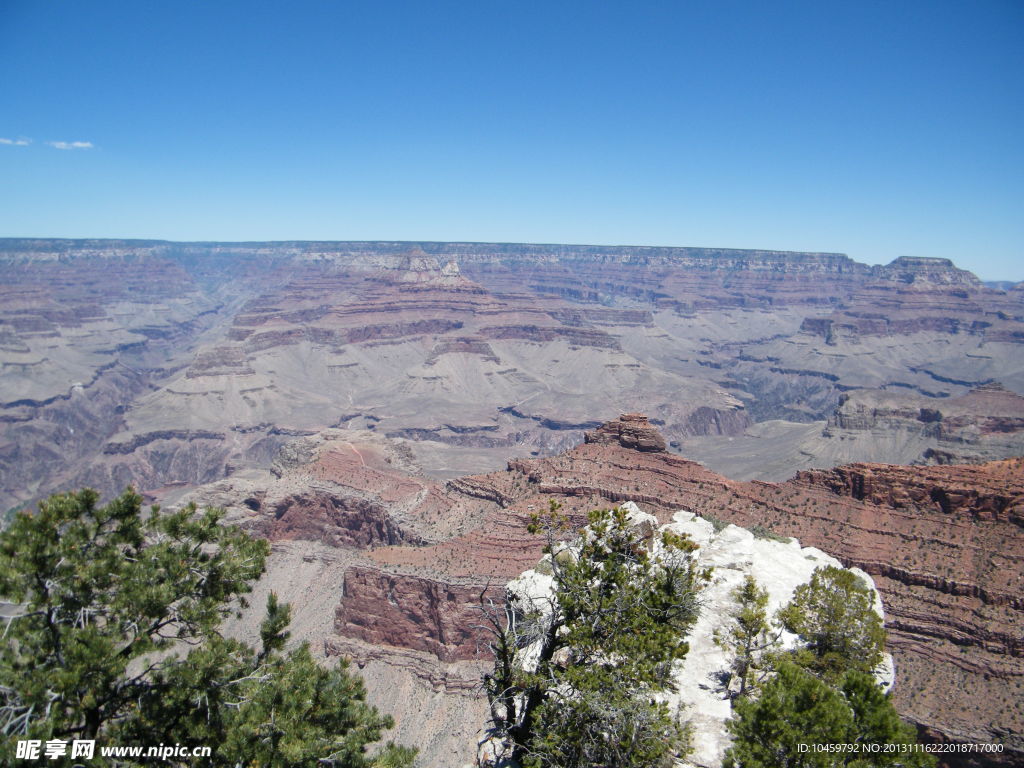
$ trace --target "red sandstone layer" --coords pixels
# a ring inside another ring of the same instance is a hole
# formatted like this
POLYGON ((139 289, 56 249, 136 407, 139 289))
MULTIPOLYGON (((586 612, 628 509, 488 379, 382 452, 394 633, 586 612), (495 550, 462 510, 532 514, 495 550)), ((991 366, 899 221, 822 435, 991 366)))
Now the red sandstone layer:
POLYGON ((638 444, 655 440, 635 419, 624 419, 589 434, 588 442, 558 457, 511 461, 507 471, 451 481, 443 492, 449 518, 459 520, 465 532, 427 546, 384 546, 367 554, 373 564, 350 569, 335 624, 338 633, 364 641, 430 651, 443 660, 478 657, 486 638, 475 617, 482 592, 495 589, 538 559, 542 542, 525 531, 531 513, 544 510, 553 498, 579 521, 588 509, 633 500, 665 520, 680 507, 745 525, 762 525, 828 551, 874 575, 886 603, 890 645, 898 667, 897 701, 900 711, 939 737, 970 741, 1005 739, 1019 750, 1024 721, 1018 686, 1024 682, 1024 602, 1020 597, 1024 574, 1024 459, 975 466, 923 467, 860 465, 802 473, 786 484, 734 483, 684 459, 656 450, 638 450, 638 444))

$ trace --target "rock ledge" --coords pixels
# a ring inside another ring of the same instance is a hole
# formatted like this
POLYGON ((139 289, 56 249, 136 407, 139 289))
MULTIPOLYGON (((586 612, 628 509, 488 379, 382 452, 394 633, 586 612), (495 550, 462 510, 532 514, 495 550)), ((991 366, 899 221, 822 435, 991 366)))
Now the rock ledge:
POLYGON ((618 444, 625 448, 646 452, 664 452, 666 448, 665 440, 655 427, 651 426, 647 416, 636 413, 621 414, 618 419, 605 423, 596 429, 585 433, 585 442, 595 444, 618 444))

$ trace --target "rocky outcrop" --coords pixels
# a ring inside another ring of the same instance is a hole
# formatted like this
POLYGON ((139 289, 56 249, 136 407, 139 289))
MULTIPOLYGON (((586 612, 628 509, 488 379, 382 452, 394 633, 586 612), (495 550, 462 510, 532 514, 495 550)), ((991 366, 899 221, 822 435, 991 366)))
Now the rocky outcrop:
POLYGON ((950 398, 931 398, 910 393, 861 391, 842 396, 821 436, 831 441, 859 441, 876 434, 881 440, 903 440, 909 452, 901 458, 909 464, 951 464, 977 462, 1024 454, 1024 398, 993 381, 976 387, 963 395, 950 398))
MULTIPOLYGON (((673 668, 671 691, 665 697, 666 703, 690 730, 691 751, 680 764, 689 768, 719 768, 731 743, 726 724, 733 716, 732 697, 725 683, 733 659, 717 640, 737 608, 734 594, 749 576, 768 593, 767 614, 772 616, 792 599, 796 587, 808 583, 816 569, 827 567, 842 568, 840 561, 812 547, 802 548, 797 540, 772 540, 733 525, 717 526, 690 512, 677 512, 669 523, 658 528, 655 518, 642 512, 635 504, 628 502, 621 506, 627 513, 630 526, 646 531, 644 538, 652 542, 652 555, 660 553, 658 533, 669 531, 687 538, 695 547, 689 556, 697 568, 709 574, 708 581, 700 586, 698 617, 686 635, 687 653, 673 668)), ((517 613, 539 615, 544 623, 551 614, 555 590, 550 553, 544 555, 537 567, 526 571, 509 582, 505 589, 505 602, 517 613)), ((500 766, 512 746, 503 740, 503 733, 484 732, 490 737, 483 741, 478 753, 480 766, 500 766)), ((518 660, 525 672, 535 672, 541 640, 536 640, 521 650, 518 660)), ((889 655, 875 672, 879 683, 889 689, 893 687, 895 671, 889 655)), ((778 628, 776 651, 787 651, 802 647, 799 637, 778 628)), ((869 575, 857 569, 853 570, 863 584, 874 592, 874 606, 879 616, 884 616, 882 602, 869 575)), ((579 543, 570 542, 560 546, 572 551, 579 543)))
POLYGON ((110 441, 103 446, 103 453, 109 455, 125 455, 130 454, 145 446, 157 441, 167 441, 176 440, 186 442, 197 440, 204 440, 223 441, 226 436, 222 433, 213 432, 206 430, 162 430, 133 436, 131 439, 121 442, 110 441))
POLYGON ((411 428, 392 430, 385 433, 389 438, 400 438, 415 441, 429 441, 463 447, 488 448, 512 448, 520 443, 515 434, 509 435, 499 435, 497 425, 470 427, 448 424, 430 428, 411 428))
POLYGON ((482 624, 481 607, 488 598, 499 599, 501 590, 484 586, 462 586, 415 576, 391 574, 375 569, 356 566, 346 571, 341 604, 336 612, 335 628, 339 634, 374 644, 429 652, 444 662, 478 659, 486 655, 488 635, 482 624))
MULTIPOLYGON (((651 422, 634 415, 592 430, 602 436, 558 455, 511 460, 505 470, 440 483, 412 474, 411 455, 369 431, 332 430, 295 441, 283 450, 268 481, 224 480, 200 500, 229 505, 234 519, 281 540, 305 538, 328 543, 346 559, 337 581, 324 588, 338 591, 334 628, 340 641, 381 647, 384 655, 429 654, 441 665, 480 664, 485 643, 479 611, 480 600, 495 599, 493 590, 538 562, 545 542, 527 531, 532 515, 557 502, 575 525, 585 524, 588 510, 631 502, 668 524, 680 509, 696 514, 720 529, 728 522, 763 528, 816 547, 872 575, 887 606, 886 624, 897 671, 896 702, 901 713, 920 725, 931 738, 976 742, 1002 740, 1017 754, 1024 753, 1024 715, 1013 693, 1024 680, 1024 611, 1017 593, 1024 574, 1023 459, 968 466, 903 467, 887 465, 859 465, 802 473, 788 483, 735 482, 664 450, 641 450, 653 444, 651 422)), ((468 763, 448 757, 437 766, 468 763)), ((386 685, 376 703, 387 707, 386 685)))
POLYGON ((647 452, 654 451, 666 451, 666 443, 656 428, 651 426, 647 417, 641 414, 622 414, 619 419, 606 423, 594 430, 584 434, 585 442, 600 445, 617 444, 624 448, 647 452))
POLYGON ((650 311, 640 310, 602 308, 591 308, 569 308, 553 310, 548 313, 555 319, 566 325, 573 326, 583 326, 592 324, 616 327, 629 326, 651 326, 653 322, 653 315, 650 311))
POLYGON ((675 431, 676 435, 741 435, 752 422, 749 414, 745 408, 714 408, 704 405, 695 408, 675 431))
POLYGON ((908 284, 948 285, 977 288, 982 285, 980 280, 970 272, 957 268, 950 259, 940 258, 900 256, 891 263, 875 268, 875 273, 890 280, 908 284))
POLYGON ((843 340, 856 343, 867 337, 904 335, 929 332, 947 335, 969 334, 985 341, 1013 341, 1011 329, 1019 323, 1021 312, 1020 300, 1009 294, 987 288, 972 273, 956 268, 949 260, 911 257, 902 257, 887 265, 873 269, 874 280, 865 281, 828 317, 807 318, 802 327, 803 332, 821 336, 832 346, 843 340))
POLYGON ((463 324, 457 321, 437 318, 429 320, 417 320, 409 322, 367 325, 337 330, 326 328, 296 328, 288 330, 255 331, 243 328, 233 328, 230 335, 231 340, 245 341, 247 352, 254 353, 280 346, 292 345, 304 341, 336 347, 358 343, 398 339, 411 336, 441 334, 461 329, 463 324))
POLYGON ((275 500, 268 510, 263 502, 257 504, 257 509, 273 516, 265 518, 255 527, 259 533, 271 540, 288 539, 299 539, 319 541, 334 547, 368 548, 377 545, 420 544, 420 538, 405 531, 391 518, 386 507, 380 502, 362 498, 341 496, 327 491, 310 490, 275 500))
MULTIPOLYGON (((1024 467, 1019 460, 964 467, 847 467, 827 472, 800 473, 790 484, 735 483, 670 453, 625 448, 616 438, 583 444, 561 456, 511 461, 507 472, 472 478, 473 500, 493 499, 498 509, 482 518, 477 529, 405 560, 387 549, 374 552, 375 560, 398 564, 456 562, 463 579, 475 568, 486 569, 490 579, 539 554, 539 543, 523 532, 530 510, 543 510, 551 498, 559 501, 572 520, 583 522, 586 509, 633 501, 667 522, 679 508, 748 526, 758 525, 818 547, 873 575, 888 607, 887 623, 898 676, 896 699, 900 711, 937 739, 988 741, 1000 739, 1019 752, 1024 748, 1024 713, 1012 693, 1024 679, 1024 661, 1019 640, 1024 630, 1024 610, 1013 590, 1024 575, 1024 531, 1020 523, 1024 467), (968 690, 955 698, 939 693, 956 688, 968 690)), ((602 432, 617 436, 618 424, 602 432)))
POLYGON ((619 349, 620 345, 615 338, 606 332, 598 329, 581 329, 570 327, 542 327, 534 325, 517 325, 513 326, 488 326, 480 329, 480 334, 487 339, 500 340, 518 340, 542 343, 557 341, 564 341, 573 346, 585 346, 608 349, 619 349))
POLYGON ((491 346, 487 341, 479 337, 458 337, 439 342, 435 345, 425 363, 427 365, 433 365, 442 355, 451 354, 470 354, 480 356, 483 360, 496 363, 501 362, 491 346))
POLYGON ((196 378, 206 376, 242 376, 256 373, 249 364, 247 353, 242 347, 234 346, 219 346, 212 349, 201 351, 186 371, 187 378, 196 378))
POLYGON ((1024 459, 1012 459, 980 467, 951 467, 946 469, 894 467, 890 465, 855 464, 827 470, 813 470, 797 473, 791 484, 825 489, 836 495, 895 509, 931 513, 940 512, 947 515, 967 515, 981 520, 1008 522, 1024 527, 1024 459))

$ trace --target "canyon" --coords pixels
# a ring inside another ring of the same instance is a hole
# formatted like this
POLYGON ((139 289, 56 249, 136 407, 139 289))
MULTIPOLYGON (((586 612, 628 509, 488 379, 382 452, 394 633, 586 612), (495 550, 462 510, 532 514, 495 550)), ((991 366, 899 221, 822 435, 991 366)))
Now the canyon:
POLYGON ((1019 394, 1024 391, 1024 287, 991 288, 946 260, 902 257, 885 266, 864 266, 840 254, 678 248, 452 243, 193 243, 0 239, 0 511, 31 502, 58 488, 90 484, 111 495, 130 482, 146 490, 208 482, 243 467, 266 467, 287 440, 329 427, 368 428, 409 445, 423 469, 439 479, 500 468, 510 457, 553 454, 579 442, 584 431, 627 411, 644 411, 658 425, 672 449, 736 478, 780 480, 800 469, 871 460, 925 464, 998 458, 1022 453, 1019 394), (950 411, 940 425, 919 416, 950 411), (981 386, 988 394, 959 400, 981 386))
MULTIPOLYGON (((665 524, 680 510, 768 535, 794 537, 872 575, 885 602, 898 708, 929 740, 1005 743, 1010 764, 1024 753, 1024 381, 1024 284, 988 286, 946 260, 903 257, 883 266, 862 265, 840 254, 680 248, 455 243, 193 243, 0 239, 0 511, 19 509, 56 490, 90 485, 109 497, 130 483, 165 506, 190 500, 227 507, 231 520, 272 541, 274 553, 257 593, 273 590, 295 605, 296 629, 323 657, 353 657, 376 703, 396 715, 395 739, 420 746, 425 767, 470 764, 485 709, 477 683, 488 656, 480 609, 503 599, 506 582, 538 563, 542 545, 526 526, 555 499, 577 524, 591 508, 632 502, 665 524)), ((950 765, 985 764, 969 755, 950 765)))
MULTIPOLYGON (((275 557, 265 584, 300 605, 299 628, 320 637, 324 654, 351 656, 366 673, 373 700, 397 714, 396 737, 425 746, 425 765, 471 764, 475 733, 487 717, 478 679, 488 660, 488 635, 481 611, 503 599, 505 584, 542 558, 543 539, 528 532, 531 517, 556 501, 575 524, 583 524, 588 510, 631 502, 665 524, 682 510, 719 526, 734 522, 767 539, 794 537, 872 575, 885 603, 890 650, 896 662, 896 706, 931 741, 1004 743, 1006 766, 1024 754, 1024 600, 1024 458, 978 464, 916 467, 872 463, 804 471, 783 483, 733 481, 664 449, 664 439, 645 416, 628 414, 586 433, 582 443, 559 455, 511 460, 503 471, 439 481, 416 471, 409 454, 372 431, 331 430, 299 440, 270 471, 228 478, 191 492, 190 500, 229 507, 230 519, 274 541, 275 557), (331 564, 323 574, 296 581, 293 572, 310 569, 313 559, 331 564), (436 733, 439 708, 445 712, 444 734, 436 733)), ((949 765, 974 765, 969 759, 949 765)))

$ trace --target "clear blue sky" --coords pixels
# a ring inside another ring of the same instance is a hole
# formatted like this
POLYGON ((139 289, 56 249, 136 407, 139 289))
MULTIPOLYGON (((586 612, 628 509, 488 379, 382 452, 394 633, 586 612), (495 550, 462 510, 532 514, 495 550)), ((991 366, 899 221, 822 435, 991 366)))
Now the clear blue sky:
POLYGON ((0 236, 152 237, 182 240, 349 239, 459 240, 679 245, 838 251, 875 264, 904 254, 947 257, 989 279, 1024 279, 1024 4, 1021 0, 841 2, 623 1, 216 2, 0 0, 0 236))

